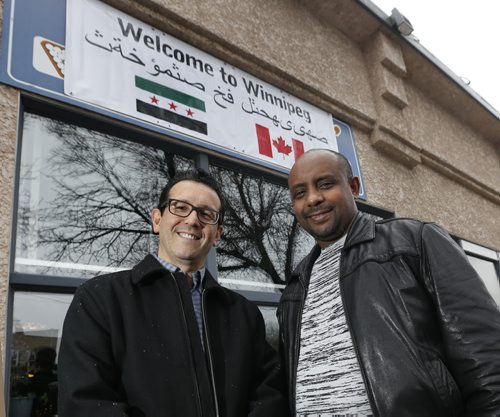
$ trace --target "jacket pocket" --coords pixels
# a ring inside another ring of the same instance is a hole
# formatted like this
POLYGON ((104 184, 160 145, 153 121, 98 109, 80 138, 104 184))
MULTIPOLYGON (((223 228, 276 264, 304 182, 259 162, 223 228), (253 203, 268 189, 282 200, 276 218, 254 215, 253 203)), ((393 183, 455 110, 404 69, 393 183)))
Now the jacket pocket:
POLYGON ((429 354, 426 362, 428 370, 440 399, 442 403, 443 409, 450 413, 449 415, 458 417, 463 415, 463 399, 459 388, 455 380, 442 360, 437 357, 430 357, 429 354))

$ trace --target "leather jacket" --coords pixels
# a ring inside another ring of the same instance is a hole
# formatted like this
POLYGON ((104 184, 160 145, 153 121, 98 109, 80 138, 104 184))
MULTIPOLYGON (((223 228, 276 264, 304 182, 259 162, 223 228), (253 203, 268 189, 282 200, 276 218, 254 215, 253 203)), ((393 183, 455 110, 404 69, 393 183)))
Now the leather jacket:
MULTIPOLYGON (((340 262, 340 289, 346 317, 374 416, 392 417, 419 416, 500 416, 500 312, 464 253, 445 231, 434 224, 410 219, 394 219, 377 221, 359 212, 347 235, 340 262)), ((289 278, 277 311, 280 328, 280 350, 287 377, 291 412, 295 416, 295 383, 300 344, 301 315, 306 296, 311 269, 321 250, 316 245, 297 267, 289 278)))

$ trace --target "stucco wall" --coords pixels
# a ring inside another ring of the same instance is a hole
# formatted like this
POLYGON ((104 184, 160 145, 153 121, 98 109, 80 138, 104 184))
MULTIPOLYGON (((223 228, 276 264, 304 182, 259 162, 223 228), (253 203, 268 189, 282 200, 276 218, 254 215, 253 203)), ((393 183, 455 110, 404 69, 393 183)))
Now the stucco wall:
POLYGON ((359 131, 355 131, 356 141, 369 199, 368 203, 394 210, 399 217, 414 217, 424 220, 433 221, 444 227, 451 233, 459 237, 496 248, 500 246, 498 233, 500 210, 499 205, 475 192, 424 164, 419 164, 412 169, 408 169, 405 165, 397 163, 390 157, 380 153, 370 145, 368 134, 359 131))
POLYGON ((410 126, 411 136, 419 147, 424 148, 473 177, 478 179, 486 185, 492 188, 498 187, 498 178, 500 178, 500 164, 499 157, 492 142, 488 141, 476 131, 462 120, 452 115, 441 106, 433 101, 408 83, 407 90, 410 102, 406 116, 410 126))
MULTIPOLYGON (((7 298, 8 280, 9 253, 12 215, 12 202, 14 182, 14 175, 17 117, 18 91, 0 84, 0 87, 0 124, 0 194, 2 197, 0 200, 0 334, 4 334, 5 330, 5 318, 7 298)), ((0 342, 3 353, 4 337, 0 342)))

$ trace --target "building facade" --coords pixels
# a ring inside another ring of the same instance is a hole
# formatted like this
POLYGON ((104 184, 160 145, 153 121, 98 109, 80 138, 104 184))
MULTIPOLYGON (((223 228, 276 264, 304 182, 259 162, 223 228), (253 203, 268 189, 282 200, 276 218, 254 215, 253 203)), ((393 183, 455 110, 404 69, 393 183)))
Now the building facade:
MULTIPOLYGON (((73 101, 37 85, 23 84, 18 76, 28 65, 46 73, 30 48, 34 60, 21 63, 15 44, 34 48, 32 36, 15 35, 17 18, 22 20, 30 1, 2 0, 2 83, 0 87, 0 182, 3 197, 0 204, 0 325, 7 397, 26 398, 25 376, 35 369, 38 350, 49 347, 57 353, 62 321, 75 288, 91 275, 131 266, 146 253, 154 250, 156 243, 149 226, 149 212, 166 180, 178 170, 198 166, 209 170, 225 185, 230 204, 225 238, 207 265, 224 284, 241 292, 262 307, 271 340, 277 332, 273 314, 287 274, 313 244, 294 222, 286 188, 287 167, 265 162, 180 131, 159 126, 148 119, 137 121, 111 106, 73 101)), ((164 36, 170 36, 209 56, 200 68, 209 74, 217 62, 227 70, 213 87, 224 92, 225 105, 236 96, 236 80, 229 77, 232 71, 254 81, 254 90, 246 84, 247 93, 264 98, 257 86, 272 93, 266 101, 283 99, 282 110, 290 103, 304 103, 319 113, 333 116, 332 126, 340 150, 343 133, 356 147, 350 158, 363 178, 364 192, 359 209, 380 217, 412 217, 439 223, 461 244, 499 305, 500 197, 500 114, 428 52, 415 38, 398 33, 393 21, 368 0, 241 0, 209 1, 151 0, 146 1, 108 0, 103 7, 111 6, 118 16, 131 16, 164 36)), ((129 36, 140 40, 142 48, 169 53, 177 68, 189 62, 187 54, 152 37, 140 38, 137 27, 128 29, 129 36)), ((140 61, 139 52, 125 54, 122 48, 103 41, 97 48, 121 59, 140 61)), ((52 0, 44 5, 61 14, 60 29, 64 35, 64 0, 52 0)), ((282 160, 298 151, 296 147, 282 148, 270 142, 269 147, 282 160)), ((220 124, 220 138, 230 121, 209 115, 201 124, 220 124)), ((12 416, 21 416, 26 400, 10 401, 12 416)), ((298 104, 293 111, 295 118, 307 119, 305 109, 298 104)), ((58 43, 49 39, 39 44, 56 52, 58 43)), ((101 74, 110 83, 120 74, 101 74)), ((56 58, 49 70, 58 72, 56 58)), ((277 121, 268 116, 269 129, 277 121)), ((82 67, 89 56, 82 54, 82 67)), ((237 132, 238 119, 231 122, 237 132)), ((121 24, 124 37, 128 26, 121 24)))

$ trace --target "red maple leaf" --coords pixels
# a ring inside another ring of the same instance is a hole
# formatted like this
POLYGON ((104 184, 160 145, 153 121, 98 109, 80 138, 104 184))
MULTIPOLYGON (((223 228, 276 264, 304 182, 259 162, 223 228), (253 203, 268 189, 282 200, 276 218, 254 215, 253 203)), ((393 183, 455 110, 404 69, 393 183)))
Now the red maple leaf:
POLYGON ((292 147, 286 144, 286 143, 280 135, 277 139, 273 140, 273 144, 279 153, 286 154, 284 155, 288 155, 292 152, 292 147))

